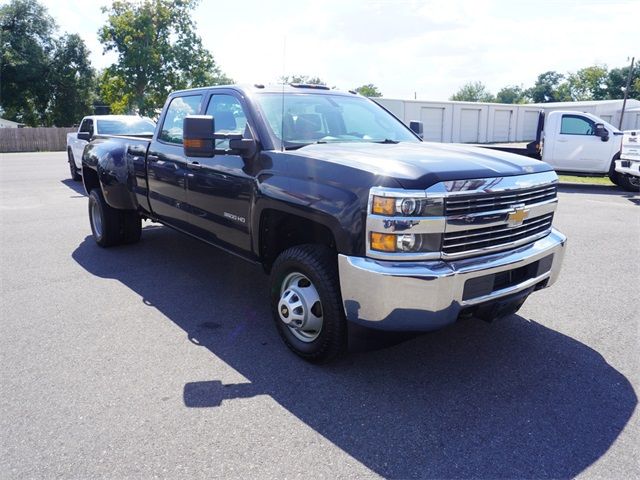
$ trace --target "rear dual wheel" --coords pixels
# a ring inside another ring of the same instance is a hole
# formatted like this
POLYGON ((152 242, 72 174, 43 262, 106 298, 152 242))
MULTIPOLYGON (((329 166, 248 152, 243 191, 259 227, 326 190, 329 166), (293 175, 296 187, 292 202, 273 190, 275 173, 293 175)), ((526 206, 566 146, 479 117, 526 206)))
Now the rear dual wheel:
POLYGON ((107 204, 100 189, 94 189, 90 192, 89 199, 89 217, 93 236, 97 244, 102 247, 108 247, 120 244, 127 244, 136 243, 141 238, 141 219, 136 211, 115 209, 107 204))

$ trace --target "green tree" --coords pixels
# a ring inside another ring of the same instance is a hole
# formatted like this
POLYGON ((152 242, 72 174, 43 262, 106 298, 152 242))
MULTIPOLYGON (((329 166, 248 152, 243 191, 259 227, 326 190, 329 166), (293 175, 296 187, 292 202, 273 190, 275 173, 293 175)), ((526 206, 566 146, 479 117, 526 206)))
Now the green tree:
POLYGON ((477 81, 478 82, 469 82, 459 89, 455 94, 450 97, 450 100, 477 102, 492 102, 495 100, 494 96, 490 93, 485 85, 481 82, 477 81))
POLYGON ((369 97, 382 97, 382 94, 374 84, 367 84, 359 87, 355 89, 355 91, 364 96, 369 97))
POLYGON ((326 83, 318 77, 316 77, 305 75, 298 74, 294 75, 280 76, 279 82, 285 84, 296 84, 319 85, 326 85, 326 83))
POLYGON ((106 69, 100 79, 101 95, 111 104, 113 112, 137 110, 141 115, 153 115, 162 105, 168 93, 173 90, 203 86, 233 83, 231 79, 223 74, 195 31, 195 25, 190 15, 197 4, 197 0, 144 0, 134 3, 122 0, 116 0, 109 7, 102 10, 109 15, 106 23, 99 31, 99 38, 106 51, 115 51, 118 55, 117 63, 106 69))
POLYGON ((506 86, 501 89, 496 95, 495 101, 499 103, 513 104, 522 103, 526 102, 525 92, 521 86, 506 86))
POLYGON ((45 122, 47 109, 50 97, 49 79, 50 55, 54 48, 53 35, 56 28, 55 22, 48 14, 46 9, 35 0, 14 0, 0 7, 0 105, 6 118, 35 126, 45 122))
POLYGON ((90 53, 81 37, 76 34, 66 34, 56 42, 56 49, 52 57, 50 73, 51 95, 51 102, 48 117, 49 122, 57 126, 71 126, 80 122, 83 116, 92 113, 92 104, 94 96, 95 73, 88 59, 90 53))
MULTIPOLYGON (((622 99, 624 95, 624 87, 625 89, 630 66, 611 69, 608 73, 606 81, 607 93, 607 98, 612 99, 622 99)), ((629 98, 640 99, 640 64, 635 64, 633 69, 631 82, 628 96, 629 98)))
POLYGON ((539 75, 533 87, 526 90, 525 94, 535 103, 542 103, 563 101, 567 101, 571 100, 570 93, 564 80, 564 75, 554 71, 548 71, 539 75))
POLYGON ((600 66, 596 65, 589 67, 583 68, 574 73, 569 74, 567 78, 567 82, 571 98, 576 101, 587 100, 602 100, 608 98, 607 84, 608 74, 607 66, 600 66))

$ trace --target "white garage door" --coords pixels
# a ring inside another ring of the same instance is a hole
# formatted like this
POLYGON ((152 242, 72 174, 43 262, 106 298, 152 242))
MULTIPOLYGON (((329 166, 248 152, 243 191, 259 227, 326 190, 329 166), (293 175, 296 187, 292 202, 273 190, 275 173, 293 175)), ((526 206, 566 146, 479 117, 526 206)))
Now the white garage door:
POLYGON ((477 143, 479 140, 480 109, 461 109, 460 130, 460 141, 464 143, 477 143))
POLYGON ((424 107, 421 110, 421 120, 423 124, 424 132, 424 140, 439 142, 443 142, 444 112, 444 108, 424 107))
POLYGON ((523 118, 524 122, 523 129, 523 136, 522 141, 531 141, 536 139, 537 130, 538 122, 539 112, 535 111, 526 111, 523 118))
POLYGON ((508 142, 510 133, 511 126, 512 110, 496 110, 494 116, 494 120, 493 137, 490 141, 497 142, 508 142))

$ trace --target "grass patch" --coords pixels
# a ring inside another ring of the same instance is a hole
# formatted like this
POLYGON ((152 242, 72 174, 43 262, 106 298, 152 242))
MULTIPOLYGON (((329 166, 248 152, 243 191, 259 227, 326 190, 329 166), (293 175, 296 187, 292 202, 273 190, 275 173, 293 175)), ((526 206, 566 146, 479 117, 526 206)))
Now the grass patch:
POLYGON ((577 176, 565 175, 559 175, 560 182, 568 182, 575 183, 590 184, 610 186, 614 186, 614 184, 610 181, 608 177, 603 177, 601 176, 595 177, 577 176))

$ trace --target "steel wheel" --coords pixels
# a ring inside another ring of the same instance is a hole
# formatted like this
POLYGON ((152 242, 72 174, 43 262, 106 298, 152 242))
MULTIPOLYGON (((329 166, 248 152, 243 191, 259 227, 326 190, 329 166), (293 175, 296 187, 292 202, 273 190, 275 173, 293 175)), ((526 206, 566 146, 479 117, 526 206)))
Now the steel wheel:
POLYGON ((101 238, 103 236, 102 219, 102 212, 100 206, 97 201, 91 204, 91 220, 94 232, 96 236, 101 238))
POLYGON ((278 311, 280 319, 297 339, 307 343, 312 342, 320 335, 323 325, 323 312, 319 294, 316 288, 307 276, 299 272, 293 272, 286 276, 282 283, 278 305, 278 311))

